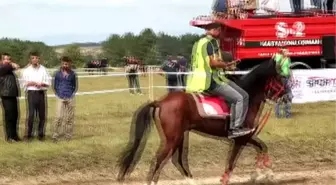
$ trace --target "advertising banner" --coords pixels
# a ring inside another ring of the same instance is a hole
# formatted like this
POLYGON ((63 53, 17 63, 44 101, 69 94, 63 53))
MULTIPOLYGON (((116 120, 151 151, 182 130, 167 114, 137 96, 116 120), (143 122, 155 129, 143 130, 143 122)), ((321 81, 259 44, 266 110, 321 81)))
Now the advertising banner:
POLYGON ((310 102, 329 101, 336 101, 336 69, 316 69, 314 70, 293 70, 293 75, 291 83, 292 88, 292 92, 294 96, 293 103, 306 103, 310 102))

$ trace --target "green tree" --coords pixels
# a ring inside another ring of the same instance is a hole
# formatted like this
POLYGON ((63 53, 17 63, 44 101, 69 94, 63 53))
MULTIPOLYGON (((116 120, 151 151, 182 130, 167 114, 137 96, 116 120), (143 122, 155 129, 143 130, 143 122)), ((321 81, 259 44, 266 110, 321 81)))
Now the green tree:
POLYGON ((154 45, 147 53, 146 57, 144 59, 144 64, 149 65, 156 65, 161 63, 162 59, 161 53, 158 50, 158 49, 157 45, 154 45))
POLYGON ((38 51, 41 55, 42 63, 47 67, 52 67, 56 65, 57 63, 57 55, 55 51, 54 51, 52 47, 48 46, 42 42, 38 42, 24 41, 18 39, 14 39, 4 38, 0 40, 0 53, 5 52, 10 54, 15 62, 19 64, 22 67, 27 65, 29 60, 28 59, 29 52, 34 51, 38 51))
POLYGON ((149 28, 145 28, 145 29, 141 31, 140 35, 138 36, 137 43, 138 43, 135 52, 135 56, 141 60, 145 60, 146 56, 147 56, 149 51, 153 48, 154 45, 156 45, 157 38, 156 35, 153 30, 149 28))
POLYGON ((63 55, 66 56, 70 57, 72 59, 73 63, 76 67, 81 66, 83 66, 85 62, 83 55, 81 53, 80 46, 77 44, 70 44, 72 45, 68 45, 64 50, 63 55))
POLYGON ((126 51, 123 46, 123 40, 119 35, 115 34, 112 34, 107 40, 102 43, 102 47, 103 47, 105 57, 108 58, 112 66, 122 66, 123 64, 123 60, 122 58, 126 55, 126 51))

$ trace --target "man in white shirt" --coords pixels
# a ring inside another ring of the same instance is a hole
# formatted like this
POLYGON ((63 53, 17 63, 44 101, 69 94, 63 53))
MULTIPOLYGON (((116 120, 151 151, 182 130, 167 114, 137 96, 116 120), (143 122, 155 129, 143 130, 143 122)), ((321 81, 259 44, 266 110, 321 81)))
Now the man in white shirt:
POLYGON ((45 123, 46 119, 47 97, 46 92, 51 83, 51 77, 45 67, 39 63, 40 58, 38 52, 31 52, 30 55, 30 65, 26 67, 23 72, 22 77, 23 81, 23 85, 26 92, 27 108, 27 117, 26 134, 25 138, 28 142, 32 139, 33 135, 33 130, 34 116, 37 115, 39 116, 38 133, 38 139, 42 142, 45 138, 45 123))

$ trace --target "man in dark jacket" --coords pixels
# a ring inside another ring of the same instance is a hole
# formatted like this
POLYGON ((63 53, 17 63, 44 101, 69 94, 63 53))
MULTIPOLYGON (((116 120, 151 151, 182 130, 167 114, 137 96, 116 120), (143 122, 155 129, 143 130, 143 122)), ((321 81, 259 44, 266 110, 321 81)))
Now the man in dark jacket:
POLYGON ((14 75, 14 71, 20 67, 11 61, 11 56, 7 53, 1 54, 0 75, 0 94, 2 102, 2 106, 4 111, 4 117, 6 141, 11 142, 15 142, 20 141, 18 134, 18 116, 19 118, 18 102, 19 90, 18 83, 15 73, 14 75))
POLYGON ((179 86, 181 86, 185 87, 186 85, 186 74, 182 74, 186 72, 187 72, 187 67, 188 63, 187 59, 183 56, 179 55, 181 56, 178 56, 179 72, 183 73, 178 75, 179 86))
POLYGON ((171 73, 170 74, 166 74, 166 80, 168 88, 168 92, 179 91, 181 90, 175 87, 179 86, 178 81, 179 83, 177 72, 179 71, 180 67, 179 63, 171 56, 168 56, 168 60, 164 61, 163 65, 161 66, 161 70, 167 73, 171 73), (171 74, 172 73, 174 74, 171 74))

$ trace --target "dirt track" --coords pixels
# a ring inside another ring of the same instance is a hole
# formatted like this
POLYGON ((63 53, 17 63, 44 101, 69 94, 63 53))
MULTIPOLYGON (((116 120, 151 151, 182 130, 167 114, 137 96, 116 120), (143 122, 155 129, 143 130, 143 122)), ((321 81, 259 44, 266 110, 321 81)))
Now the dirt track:
MULTIPOLYGON (((253 183, 251 180, 251 175, 234 175, 230 181, 230 185, 241 185, 258 184, 271 185, 269 184, 280 185, 299 185, 303 184, 308 185, 334 185, 336 182, 335 178, 336 170, 326 170, 324 171, 310 171, 288 172, 283 172, 274 174, 274 179, 271 181, 260 181, 257 183, 253 183)), ((214 177, 210 178, 195 179, 194 182, 198 185, 219 185, 219 177, 214 177)), ((186 185, 190 184, 185 180, 166 181, 160 181, 159 185, 186 185)), ((82 183, 80 184, 94 185, 92 184, 109 185, 120 185, 119 183, 111 182, 102 182, 96 183, 82 183)), ((144 185, 144 183, 129 182, 125 182, 124 185, 144 185)))
MULTIPOLYGON (((323 170, 297 171, 278 172, 274 172, 273 181, 259 181, 256 183, 251 181, 251 174, 241 174, 233 175, 230 182, 230 185, 248 185, 252 184, 275 185, 302 185, 300 184, 309 185, 332 185, 336 184, 336 169, 327 169, 323 170)), ((123 183, 125 184, 117 183, 113 177, 107 177, 91 176, 91 178, 82 176, 81 180, 78 179, 79 176, 75 177, 76 175, 72 173, 72 178, 67 175, 60 176, 51 178, 46 176, 35 179, 31 179, 10 181, 5 182, 3 178, 0 182, 0 184, 7 185, 54 185, 143 185, 146 183, 142 182, 127 181, 123 183)), ((211 177, 207 178, 195 178, 194 181, 197 185, 219 185, 219 177, 211 177)), ((158 185, 189 185, 188 181, 184 180, 161 180, 158 185)))

